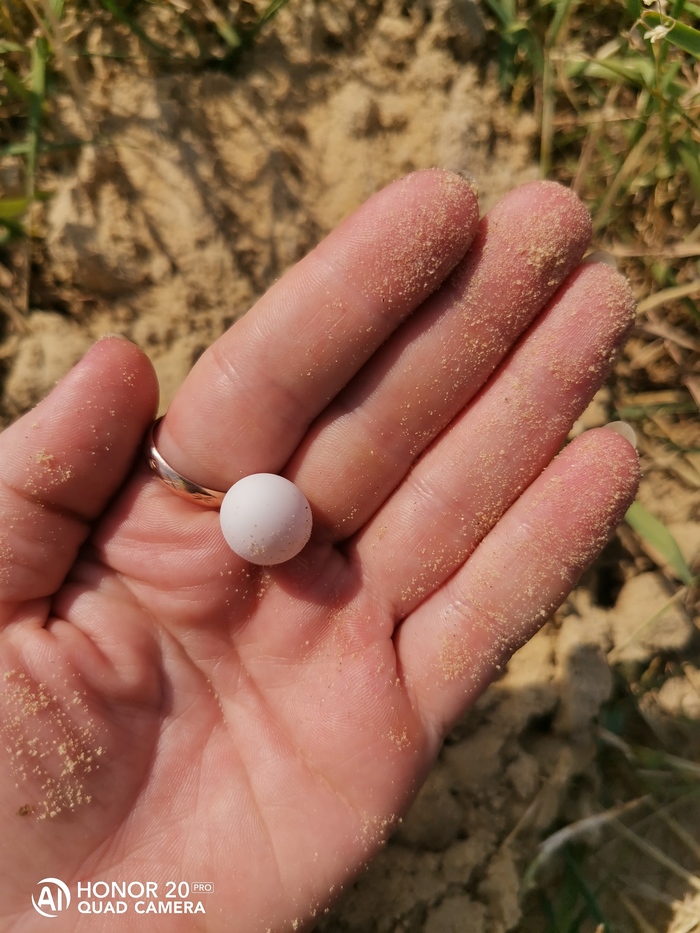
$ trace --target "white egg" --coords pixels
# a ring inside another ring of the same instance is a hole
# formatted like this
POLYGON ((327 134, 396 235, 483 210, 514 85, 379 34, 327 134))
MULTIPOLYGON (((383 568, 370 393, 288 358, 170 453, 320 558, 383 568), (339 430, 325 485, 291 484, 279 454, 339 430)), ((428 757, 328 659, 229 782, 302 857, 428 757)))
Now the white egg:
POLYGON ((259 473, 246 476, 231 487, 225 495, 220 511, 220 522, 223 535, 228 544, 235 553, 254 564, 263 565, 273 565, 289 560, 301 551, 311 535, 312 525, 311 509, 303 493, 290 481, 276 474, 259 473))

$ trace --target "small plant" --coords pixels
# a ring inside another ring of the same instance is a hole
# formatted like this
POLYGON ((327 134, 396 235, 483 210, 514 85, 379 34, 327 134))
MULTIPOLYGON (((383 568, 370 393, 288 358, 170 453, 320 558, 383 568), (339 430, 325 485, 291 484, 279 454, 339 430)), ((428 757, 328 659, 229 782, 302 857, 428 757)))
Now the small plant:
MULTIPOLYGON (((700 402, 698 311, 694 300, 700 292, 698 231, 700 222, 700 5, 686 0, 624 0, 603 4, 587 0, 483 0, 493 19, 500 85, 516 107, 533 105, 540 120, 539 160, 541 175, 564 181, 584 199, 593 214, 595 246, 615 254, 639 297, 639 312, 633 336, 612 380, 617 416, 635 423, 644 467, 655 465, 691 489, 700 489, 698 413, 700 402)), ((541 847, 522 881, 546 933, 619 933, 623 930, 660 931, 648 921, 653 909, 667 916, 679 909, 665 890, 635 888, 635 865, 645 862, 684 884, 690 892, 700 891, 700 879, 681 864, 700 858, 700 849, 684 836, 676 812, 697 799, 700 768, 668 740, 649 730, 642 707, 646 693, 672 676, 683 677, 681 662, 657 656, 643 671, 619 665, 611 655, 618 692, 602 715, 596 769, 603 778, 598 812, 558 829, 541 847), (662 827, 670 833, 669 850, 653 842, 662 827), (556 882, 546 882, 556 864, 556 882)), ((640 560, 661 567, 669 586, 669 605, 693 605, 699 582, 665 523, 637 502, 626 515, 640 560)), ((642 614, 627 643, 643 636, 658 614, 642 614)), ((672 930, 695 930, 695 922, 672 930)), ((699 917, 696 907, 685 918, 699 917)))
POLYGON ((692 458, 700 442, 688 441, 687 420, 696 418, 700 401, 700 379, 697 375, 699 314, 695 300, 700 292, 696 231, 700 218, 700 32, 693 24, 700 16, 700 5, 686 0, 631 0, 603 5, 589 0, 483 0, 495 20, 500 84, 517 106, 530 99, 540 116, 540 170, 543 177, 554 177, 570 185, 587 203, 593 216, 596 244, 617 256, 639 296, 639 318, 629 352, 642 358, 658 345, 668 360, 620 367, 617 415, 639 423, 643 454, 659 457, 663 450, 677 454, 677 466, 686 481, 700 488, 700 473, 692 458), (655 399, 662 387, 675 395, 661 411, 655 399))
POLYGON ((571 153, 586 158, 577 168, 579 184, 584 171, 601 184, 614 175, 615 186, 597 195, 601 211, 596 218, 599 227, 609 222, 611 207, 623 208, 620 199, 638 174, 640 150, 636 148, 643 138, 645 148, 660 139, 665 160, 652 165, 652 180, 663 181, 679 170, 686 172, 696 195, 700 197, 700 134, 697 60, 700 56, 700 32, 680 18, 700 16, 700 5, 682 0, 662 4, 664 10, 650 9, 660 4, 635 0, 602 6, 589 0, 533 0, 524 4, 511 0, 483 0, 497 23, 499 81, 517 106, 532 99, 541 117, 540 161, 542 176, 549 176, 554 168, 561 170, 561 156, 571 165, 571 153), (601 172, 594 171, 596 157, 602 160, 601 172), (624 141, 615 131, 624 130, 624 141))

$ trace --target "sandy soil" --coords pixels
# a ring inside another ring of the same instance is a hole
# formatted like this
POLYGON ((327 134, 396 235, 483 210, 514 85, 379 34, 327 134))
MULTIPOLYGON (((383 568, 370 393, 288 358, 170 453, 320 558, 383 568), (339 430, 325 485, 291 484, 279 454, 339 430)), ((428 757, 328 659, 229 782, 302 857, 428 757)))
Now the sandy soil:
MULTIPOLYGON (((380 186, 412 169, 437 165, 466 172, 477 179, 484 211, 511 187, 535 177, 535 119, 511 112, 483 60, 484 26, 480 10, 468 0, 430 4, 299 4, 281 14, 236 75, 153 73, 147 65, 125 68, 95 58, 88 102, 96 138, 52 180, 56 191, 45 212, 45 249, 35 275, 36 300, 22 327, 10 328, 0 349, 6 364, 0 412, 6 422, 31 407, 99 335, 122 332, 148 351, 159 373, 163 409, 198 356, 288 267, 380 186)), ((645 792, 625 771, 626 749, 614 741, 614 717, 635 716, 639 743, 693 756, 700 718, 700 665, 692 653, 698 637, 693 605, 669 599, 675 588, 673 573, 644 551, 630 529, 623 529, 581 586, 453 732, 412 811, 387 847, 322 925, 323 930, 499 933, 546 929, 538 897, 528 894, 522 878, 540 843, 557 829, 645 792), (646 682, 632 703, 620 670, 646 682)), ((623 901, 628 897, 655 930, 688 931, 687 916, 700 916, 697 892, 629 839, 610 829, 595 838, 601 875, 612 865, 630 882, 623 897, 601 897, 622 930, 637 929, 623 901)), ((689 562, 700 552, 696 466, 680 457, 661 466, 642 442, 645 477, 641 497, 673 530, 689 562)), ((629 825, 692 870, 698 865, 672 827, 641 802, 629 825)), ((627 353, 612 384, 599 394, 574 431, 606 423, 624 395, 624 376, 635 360, 627 353)), ((555 853, 536 878, 556 892, 567 865, 555 853)), ((700 820, 699 804, 688 797, 667 812, 686 826, 700 820)), ((65 129, 84 132, 84 119, 68 96, 59 101, 65 129)), ((96 29, 94 51, 103 39, 96 29)))

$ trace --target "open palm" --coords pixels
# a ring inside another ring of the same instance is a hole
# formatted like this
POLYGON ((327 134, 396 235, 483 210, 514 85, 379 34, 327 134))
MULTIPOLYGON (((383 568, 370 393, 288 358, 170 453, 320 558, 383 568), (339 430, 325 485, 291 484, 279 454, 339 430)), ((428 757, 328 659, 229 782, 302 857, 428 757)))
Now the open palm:
POLYGON ((559 453, 572 422, 604 379, 630 324, 632 305, 625 283, 606 264, 579 264, 590 236, 587 214, 571 192, 539 182, 511 192, 480 224, 473 189, 456 175, 433 170, 414 174, 377 194, 286 276, 200 359, 168 410, 158 437, 160 452, 177 470, 202 485, 223 490, 248 472, 283 472, 304 490, 315 514, 313 539, 296 559, 273 568, 253 567, 227 549, 215 513, 177 498, 151 475, 139 451, 158 399, 154 373, 142 351, 118 337, 100 341, 43 403, 0 436, 1 756, 0 799, 5 820, 0 852, 3 930, 256 931, 298 929, 324 908, 377 849, 420 786, 446 731, 562 599, 611 534, 637 488, 636 455, 626 440, 610 430, 590 431, 559 453), (33 908, 44 878, 60 878, 74 894, 70 907, 46 921, 33 908), (107 902, 97 882, 134 883, 124 913, 94 917, 77 900, 107 902), (152 881, 140 903, 201 902, 200 913, 138 913, 136 893, 152 881))

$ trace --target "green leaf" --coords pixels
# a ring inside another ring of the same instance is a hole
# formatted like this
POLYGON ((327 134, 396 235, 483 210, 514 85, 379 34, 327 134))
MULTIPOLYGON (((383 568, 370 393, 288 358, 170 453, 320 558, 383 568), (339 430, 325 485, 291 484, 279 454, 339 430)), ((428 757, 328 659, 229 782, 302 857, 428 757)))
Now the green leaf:
POLYGON ((512 87, 515 80, 515 67, 514 63, 517 50, 517 45, 502 36, 499 42, 498 53, 499 83, 503 91, 507 91, 512 87))
POLYGON ((28 145, 25 141, 24 143, 13 143, 3 147, 0 147, 0 159, 10 156, 26 155, 28 151, 28 145))
POLYGON ((0 217, 0 229, 5 231, 4 235, 0 234, 0 245, 5 245, 15 240, 21 240, 28 236, 28 233, 25 229, 19 222, 12 220, 6 220, 0 217))
POLYGON ((558 0, 554 17, 548 31, 547 38, 547 42, 550 47, 554 45, 561 29, 563 23, 569 11, 572 0, 558 0))
POLYGON ((590 917, 594 919, 598 928, 602 927, 604 931, 610 931, 611 927, 600 907, 597 897, 588 884, 581 870, 580 859, 576 858, 570 846, 565 851, 567 862, 567 866, 583 898, 588 912, 580 915, 569 927, 569 933, 575 933, 582 928, 584 919, 590 917))
POLYGON ((678 150, 681 161, 688 175, 695 193, 696 198, 700 203, 700 155, 697 144, 689 137, 687 141, 683 141, 678 144, 678 150))
POLYGON ((684 558, 676 541, 663 523, 638 502, 634 502, 627 511, 625 518, 629 525, 650 545, 659 553, 684 584, 690 585, 694 578, 684 558))
POLYGON ((242 41, 241 37, 235 28, 228 23, 222 18, 214 24, 217 31, 220 36, 229 47, 233 49, 238 49, 242 46, 242 41))
POLYGON ((29 201, 25 196, 20 198, 0 199, 0 220, 12 220, 23 215, 27 209, 29 201))
POLYGON ((644 25, 652 29, 660 26, 668 30, 665 38, 684 51, 700 59, 700 31, 688 25, 679 22, 671 17, 654 12, 648 11, 643 13, 641 18, 644 25))
POLYGON ((28 148, 26 170, 26 194, 29 201, 33 200, 36 186, 36 175, 38 168, 38 152, 41 141, 42 117, 42 112, 46 91, 46 74, 49 55, 49 48, 46 39, 41 36, 36 38, 32 50, 32 65, 30 73, 30 90, 31 94, 28 118, 28 131, 27 140, 28 148))
POLYGON ((638 87, 645 88, 652 87, 654 82, 654 65, 652 61, 642 58, 635 60, 627 59, 615 56, 594 60, 571 57, 566 61, 566 73, 570 78, 582 76, 611 80, 612 75, 619 77, 638 87))
POLYGON ((253 32, 257 34, 266 23, 275 17, 280 10, 288 3, 288 0, 270 0, 269 4, 261 16, 253 32))
POLYGON ((31 99, 31 93, 24 84, 11 69, 0 66, 0 79, 4 82, 6 86, 18 99, 28 101, 31 99))
POLYGON ((25 52, 28 50, 23 46, 18 44, 10 41, 4 40, 0 40, 0 54, 4 54, 10 52, 25 52))
POLYGON ((485 0, 486 4, 494 15, 499 19, 503 27, 508 27, 515 18, 515 11, 512 7, 512 3, 504 2, 499 2, 499 0, 485 0))

